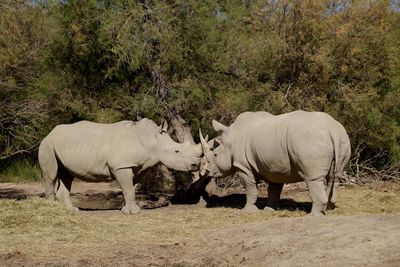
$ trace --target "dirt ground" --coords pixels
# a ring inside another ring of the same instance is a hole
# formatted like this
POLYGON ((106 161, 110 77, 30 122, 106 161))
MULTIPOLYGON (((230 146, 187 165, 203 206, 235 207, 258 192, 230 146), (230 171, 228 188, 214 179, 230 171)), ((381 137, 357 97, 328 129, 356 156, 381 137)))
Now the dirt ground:
MULTIPOLYGON (((180 217, 178 223, 185 223, 189 229, 178 238, 163 238, 165 229, 158 239, 144 236, 130 239, 106 240, 99 239, 90 243, 93 249, 73 239, 68 246, 60 245, 63 251, 57 251, 58 245, 50 240, 54 246, 54 253, 28 252, 23 244, 17 244, 13 247, 4 248, 0 246, 0 266, 185 266, 367 266, 400 266, 400 214, 398 210, 389 210, 383 214, 371 214, 362 210, 354 215, 329 214, 323 217, 312 217, 304 216, 311 206, 303 184, 285 187, 282 203, 289 212, 301 217, 287 217, 286 213, 280 218, 271 218, 258 215, 249 215, 237 209, 244 205, 245 198, 242 191, 213 197, 194 205, 168 205, 166 198, 150 195, 138 194, 139 204, 143 209, 136 221, 156 216, 160 221, 180 217), (223 220, 237 219, 238 223, 221 224, 221 228, 212 223, 204 224, 208 219, 203 216, 210 216, 210 220, 217 219, 219 215, 225 216, 223 220), (249 222, 242 223, 245 216, 260 216, 249 222), (295 196, 296 201, 284 198, 295 196), (204 225, 213 225, 208 229, 204 229, 204 225), (301 212, 291 211, 293 204, 295 209, 301 212), (78 249, 73 249, 74 243, 78 249)), ((111 183, 93 183, 73 182, 73 198, 76 205, 80 207, 83 220, 106 221, 122 225, 126 222, 135 224, 135 215, 123 215, 118 209, 122 206, 123 200, 118 185, 111 183)), ((0 187, 0 199, 23 200, 32 196, 43 196, 42 184, 37 183, 21 184, 3 183, 0 187)), ((364 194, 358 201, 370 201, 364 197, 379 198, 382 203, 390 199, 398 201, 398 190, 387 190, 380 187, 364 194)), ((267 202, 262 188, 258 204, 261 208, 267 202)), ((342 201, 354 202, 350 188, 348 199, 347 194, 342 197, 342 201)), ((38 243, 44 249, 53 250, 38 243)), ((18 237, 18 232, 9 234, 18 237)), ((66 236, 64 242, 69 242, 66 236)), ((61 238, 56 242, 63 242, 61 238)), ((172 227, 168 230, 175 231, 172 227)))

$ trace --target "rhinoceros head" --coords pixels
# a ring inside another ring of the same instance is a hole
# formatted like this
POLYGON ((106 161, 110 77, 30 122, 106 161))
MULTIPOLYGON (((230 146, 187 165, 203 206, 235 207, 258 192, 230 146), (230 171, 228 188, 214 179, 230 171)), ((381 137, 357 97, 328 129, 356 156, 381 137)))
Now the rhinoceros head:
POLYGON ((161 163, 168 167, 168 168, 180 171, 195 171, 199 170, 200 166, 201 156, 203 152, 202 149, 201 144, 195 145, 191 144, 190 142, 180 143, 175 142, 170 136, 167 131, 168 125, 166 121, 164 121, 159 127, 158 131, 156 135, 157 149, 157 153, 161 163))
POLYGON ((208 141, 208 135, 205 139, 200 130, 200 138, 203 151, 204 155, 205 162, 201 169, 201 175, 206 173, 214 178, 221 177, 228 175, 232 172, 233 168, 232 163, 232 158, 229 140, 229 127, 226 126, 220 123, 215 120, 212 121, 213 126, 216 131, 223 131, 221 136, 210 141, 208 141))

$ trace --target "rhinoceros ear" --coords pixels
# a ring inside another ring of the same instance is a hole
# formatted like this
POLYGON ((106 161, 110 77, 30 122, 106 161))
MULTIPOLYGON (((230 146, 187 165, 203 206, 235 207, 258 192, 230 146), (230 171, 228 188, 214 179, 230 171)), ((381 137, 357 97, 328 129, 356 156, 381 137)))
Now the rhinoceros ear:
POLYGON ((216 130, 214 131, 221 131, 226 132, 228 129, 228 127, 219 122, 215 120, 212 120, 212 124, 214 129, 216 130))
POLYGON ((163 120, 160 126, 160 133, 167 132, 168 128, 168 124, 166 120, 163 120))
POLYGON ((215 138, 213 144, 212 148, 215 149, 219 146, 220 146, 222 142, 217 138, 215 138))

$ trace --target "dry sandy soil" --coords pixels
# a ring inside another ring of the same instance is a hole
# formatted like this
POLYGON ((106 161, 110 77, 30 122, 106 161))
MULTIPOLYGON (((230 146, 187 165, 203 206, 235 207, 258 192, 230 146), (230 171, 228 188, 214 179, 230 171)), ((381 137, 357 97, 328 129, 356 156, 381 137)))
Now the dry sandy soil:
MULTIPOLYGON (((6 183, 0 184, 0 202, 5 208, 0 207, 0 253, 0 265, 5 266, 110 266, 316 266, 400 266, 400 209, 394 204, 400 201, 398 185, 393 189, 385 189, 385 185, 377 188, 341 188, 339 198, 339 210, 322 217, 309 217, 304 215, 311 205, 302 186, 286 187, 282 198, 292 197, 282 201, 283 211, 278 211, 271 217, 268 212, 261 211, 255 215, 242 212, 238 208, 244 205, 244 195, 240 192, 223 196, 216 196, 194 205, 169 205, 165 199, 141 194, 139 204, 144 210, 138 215, 124 216, 118 209, 122 204, 122 197, 119 188, 114 184, 91 184, 78 182, 73 184, 73 195, 76 205, 83 209, 76 215, 63 210, 61 205, 55 204, 46 210, 41 207, 45 201, 40 199, 24 200, 27 196, 42 195, 42 186, 38 184, 18 184, 6 183), (34 223, 43 222, 47 226, 33 226, 27 222, 19 224, 18 214, 23 214, 34 223), (31 204, 38 210, 30 216, 31 209, 31 204), (46 217, 46 212, 50 212, 54 218, 46 217), (12 201, 7 199, 17 199, 22 201, 12 201)), ((261 208, 265 204, 266 198, 262 196, 258 204, 261 208)))

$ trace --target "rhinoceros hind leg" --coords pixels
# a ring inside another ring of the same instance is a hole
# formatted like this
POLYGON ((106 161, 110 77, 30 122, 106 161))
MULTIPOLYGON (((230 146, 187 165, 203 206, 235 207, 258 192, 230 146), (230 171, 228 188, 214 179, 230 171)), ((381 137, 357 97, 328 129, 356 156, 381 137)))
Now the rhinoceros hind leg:
POLYGON ((56 179, 58 167, 57 161, 54 152, 51 148, 46 142, 42 142, 39 148, 38 157, 39 164, 45 185, 45 198, 51 200, 55 200, 56 179))
POLYGON ((60 185, 57 191, 56 196, 57 200, 62 201, 63 201, 65 205, 69 210, 74 211, 79 211, 79 209, 78 208, 73 206, 70 195, 71 190, 72 182, 75 178, 64 170, 60 170, 58 175, 59 179, 60 185))
POLYGON ((326 191, 327 189, 328 200, 327 209, 329 210, 333 210, 336 206, 337 194, 337 190, 339 186, 339 179, 335 179, 332 186, 332 182, 329 182, 328 181, 326 191))
POLYGON ((283 183, 273 183, 269 182, 268 185, 268 206, 263 209, 269 211, 278 209, 278 206, 283 186, 283 183))
POLYGON ((134 214, 139 212, 140 210, 135 201, 135 188, 133 182, 133 173, 132 169, 120 169, 113 172, 113 177, 114 175, 121 188, 124 197, 125 205, 121 210, 123 213, 128 214, 134 214))
POLYGON ((334 170, 334 161, 332 160, 331 166, 327 177, 326 178, 327 185, 326 188, 328 199, 327 209, 330 210, 334 209, 336 206, 337 194, 337 190, 339 185, 339 181, 341 177, 342 176, 335 175, 334 170))
POLYGON ((318 216, 323 215, 327 205, 328 199, 325 186, 324 179, 314 179, 312 180, 306 180, 309 189, 309 193, 312 200, 312 208, 311 213, 310 215, 314 216, 318 216))

